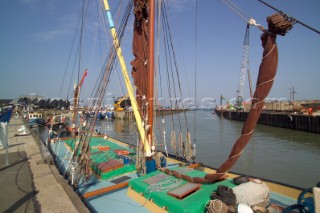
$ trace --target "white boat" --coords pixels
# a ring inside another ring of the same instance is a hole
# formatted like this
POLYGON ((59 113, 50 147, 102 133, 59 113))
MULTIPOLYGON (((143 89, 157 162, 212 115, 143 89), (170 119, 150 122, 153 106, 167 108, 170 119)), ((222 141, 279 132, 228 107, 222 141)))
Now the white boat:
POLYGON ((28 124, 32 126, 36 125, 40 125, 45 126, 45 121, 43 117, 43 114, 40 112, 28 112, 27 116, 28 124))

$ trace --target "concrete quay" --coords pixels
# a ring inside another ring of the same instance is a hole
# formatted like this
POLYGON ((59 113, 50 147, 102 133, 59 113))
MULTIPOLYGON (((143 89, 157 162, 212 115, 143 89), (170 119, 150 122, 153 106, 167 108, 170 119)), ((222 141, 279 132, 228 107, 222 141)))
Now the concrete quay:
POLYGON ((33 134, 25 136, 17 136, 18 130, 24 123, 22 119, 12 116, 8 128, 8 150, 0 147, 0 212, 52 212, 54 213, 67 212, 71 213, 76 212, 90 212, 72 189, 64 180, 57 170, 55 166, 48 162, 52 162, 51 157, 46 150, 46 147, 42 145, 39 139, 33 134))

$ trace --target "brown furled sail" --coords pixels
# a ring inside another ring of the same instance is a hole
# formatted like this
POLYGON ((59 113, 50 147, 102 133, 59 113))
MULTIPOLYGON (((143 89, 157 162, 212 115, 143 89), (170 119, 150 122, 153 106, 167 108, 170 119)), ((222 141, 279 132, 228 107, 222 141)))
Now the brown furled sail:
POLYGON ((152 144, 153 122, 153 116, 154 102, 153 104, 154 96, 154 0, 134 0, 134 12, 135 18, 134 23, 133 46, 133 54, 135 58, 131 61, 132 69, 132 75, 134 80, 134 84, 137 89, 136 94, 136 98, 140 112, 142 117, 146 122, 146 133, 147 139, 151 145, 152 144))
POLYGON ((137 89, 136 93, 136 97, 140 111, 142 108, 142 96, 147 94, 147 90, 148 84, 147 86, 148 72, 147 68, 148 58, 148 22, 147 22, 149 15, 148 10, 149 6, 148 1, 140 0, 134 0, 134 14, 135 18, 134 23, 134 29, 132 49, 133 54, 135 58, 131 61, 132 69, 132 75, 134 80, 134 84, 137 89))
POLYGON ((207 174, 204 178, 196 177, 192 178, 188 176, 166 169, 164 169, 165 172, 192 182, 205 183, 212 183, 218 181, 230 170, 242 153, 245 147, 248 143, 251 137, 258 120, 266 98, 270 91, 276 74, 278 62, 278 49, 276 43, 276 35, 280 35, 284 36, 292 27, 292 23, 279 14, 275 14, 267 18, 268 26, 268 30, 264 30, 262 27, 258 27, 264 31, 261 37, 262 45, 264 49, 262 61, 259 68, 259 72, 256 86, 256 90, 253 97, 251 109, 242 129, 242 134, 235 143, 227 160, 220 166, 215 174, 207 174))

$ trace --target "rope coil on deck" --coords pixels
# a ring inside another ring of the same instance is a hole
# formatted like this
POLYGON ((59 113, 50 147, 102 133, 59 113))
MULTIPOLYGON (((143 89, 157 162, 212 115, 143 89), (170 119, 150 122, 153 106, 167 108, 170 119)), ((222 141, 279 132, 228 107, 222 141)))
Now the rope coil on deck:
POLYGON ((147 188, 145 192, 148 194, 154 192, 160 192, 167 191, 171 189, 176 188, 181 182, 181 180, 179 179, 170 179, 168 180, 167 180, 157 184, 151 185, 147 188))
POLYGON ((221 212, 223 213, 228 211, 228 206, 220 200, 218 199, 214 199, 216 200, 209 200, 205 205, 208 211, 208 213, 221 213, 221 212))

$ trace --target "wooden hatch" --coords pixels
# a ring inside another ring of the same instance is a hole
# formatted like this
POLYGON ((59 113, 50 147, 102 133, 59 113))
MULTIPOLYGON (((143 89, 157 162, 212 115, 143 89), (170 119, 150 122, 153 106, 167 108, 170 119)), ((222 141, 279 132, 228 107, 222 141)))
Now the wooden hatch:
POLYGON ((120 162, 116 160, 112 159, 108 160, 110 161, 100 163, 97 165, 98 169, 103 173, 107 172, 120 168, 124 166, 123 163, 120 162))
POLYGON ((194 192, 198 190, 201 185, 202 184, 193 183, 187 182, 189 183, 184 184, 179 187, 168 192, 168 194, 175 197, 179 199, 182 199, 194 192))

